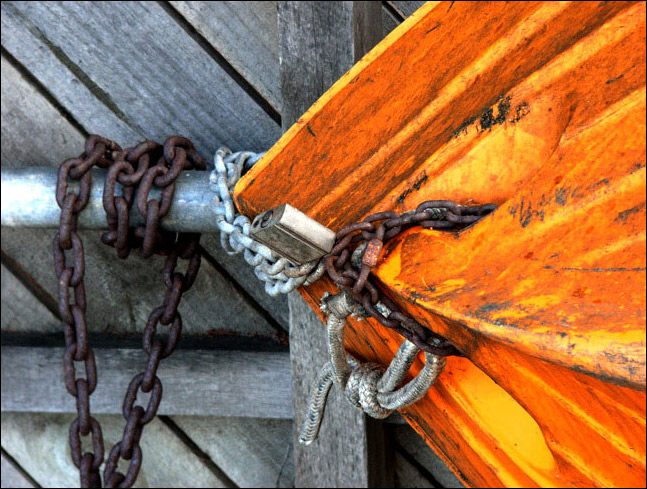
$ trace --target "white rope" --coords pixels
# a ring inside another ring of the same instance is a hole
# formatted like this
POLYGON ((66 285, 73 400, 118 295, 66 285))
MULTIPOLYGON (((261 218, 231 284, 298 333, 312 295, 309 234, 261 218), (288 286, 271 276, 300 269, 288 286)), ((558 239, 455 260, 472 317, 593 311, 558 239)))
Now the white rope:
POLYGON ((265 283, 265 291, 271 296, 288 293, 302 285, 309 285, 320 278, 324 271, 323 263, 312 262, 299 266, 292 265, 288 260, 277 255, 266 246, 250 237, 251 222, 249 218, 239 213, 232 197, 234 187, 243 174, 259 161, 264 154, 245 151, 233 153, 226 147, 220 147, 214 155, 214 169, 209 177, 212 187, 217 194, 216 203, 217 224, 220 230, 221 245, 228 254, 237 254, 242 252, 246 262, 254 267, 255 276, 265 283))
POLYGON ((425 366, 412 381, 399 388, 420 350, 412 343, 407 340, 403 342, 386 371, 379 365, 368 363, 362 364, 346 353, 343 342, 346 319, 349 315, 362 315, 361 307, 350 297, 349 292, 343 291, 333 296, 324 296, 321 308, 323 312, 329 314, 327 325, 328 331, 328 346, 330 361, 324 365, 317 378, 299 439, 300 443, 309 444, 316 440, 324 414, 327 398, 332 385, 336 384, 344 393, 349 402, 372 417, 380 419, 387 417, 395 410, 411 405, 424 396, 444 367, 446 358, 425 352, 425 366))
MULTIPOLYGON (((446 358, 425 352, 425 366, 412 381, 397 389, 420 351, 413 343, 405 339, 386 371, 380 366, 368 363, 362 364, 346 353, 343 342, 346 319, 350 314, 361 316, 364 311, 345 290, 334 296, 324 296, 321 310, 328 314, 328 346, 330 361, 319 372, 299 441, 308 445, 317 439, 330 389, 334 383, 343 391, 350 403, 375 418, 385 418, 395 410, 408 406, 423 397, 444 367, 446 358)), ((260 160, 264 153, 240 152, 232 153, 228 148, 222 147, 215 152, 214 163, 215 167, 210 176, 211 183, 216 194, 217 222, 220 232, 221 244, 228 254, 243 253, 245 261, 254 267, 255 275, 265 283, 265 291, 272 296, 289 293, 303 284, 309 285, 319 279, 325 271, 323 262, 312 262, 299 266, 295 266, 249 235, 251 220, 236 209, 232 195, 235 185, 244 173, 260 160)))

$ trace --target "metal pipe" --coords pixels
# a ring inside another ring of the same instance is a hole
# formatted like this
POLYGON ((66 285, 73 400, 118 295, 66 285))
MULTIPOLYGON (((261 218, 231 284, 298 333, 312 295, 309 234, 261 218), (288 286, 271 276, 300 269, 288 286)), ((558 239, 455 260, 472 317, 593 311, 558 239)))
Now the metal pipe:
MULTIPOLYGON (((2 169, 0 190, 1 210, 1 225, 9 227, 48 228, 55 228, 59 227, 60 211, 55 198, 57 170, 53 168, 40 168, 33 167, 20 169, 2 169)), ((217 194, 209 182, 210 171, 186 171, 178 178, 172 205, 169 212, 159 223, 162 228, 171 231, 196 232, 216 232, 218 228, 216 222, 216 202, 217 194)), ((102 202, 103 190, 107 169, 93 169, 91 194, 88 205, 81 214, 79 220, 79 227, 87 229, 107 229, 106 217, 102 202)), ((131 224, 143 224, 143 220, 134 204, 130 214, 131 224)), ((160 190, 152 189, 149 198, 160 198, 160 190)), ((70 191, 77 191, 75 184, 70 182, 70 191)), ((115 192, 120 195, 122 188, 118 183, 115 192)))

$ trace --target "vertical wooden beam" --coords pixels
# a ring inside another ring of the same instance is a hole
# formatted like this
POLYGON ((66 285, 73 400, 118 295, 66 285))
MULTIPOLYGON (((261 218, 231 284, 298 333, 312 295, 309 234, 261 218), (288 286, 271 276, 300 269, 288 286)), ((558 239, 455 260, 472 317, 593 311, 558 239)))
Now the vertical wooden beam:
MULTIPOLYGON (((324 326, 305 302, 296 292, 289 296, 291 365, 292 370, 295 441, 295 487, 387 487, 393 485, 392 464, 387 458, 384 434, 381 424, 351 406, 341 394, 335 390, 330 394, 326 414, 318 441, 307 447, 299 444, 296 438, 302 423, 308 397, 318 370, 326 362, 327 354, 324 326)), ((381 2, 278 2, 278 13, 283 129, 287 130, 322 94, 360 58, 382 38, 381 2)))

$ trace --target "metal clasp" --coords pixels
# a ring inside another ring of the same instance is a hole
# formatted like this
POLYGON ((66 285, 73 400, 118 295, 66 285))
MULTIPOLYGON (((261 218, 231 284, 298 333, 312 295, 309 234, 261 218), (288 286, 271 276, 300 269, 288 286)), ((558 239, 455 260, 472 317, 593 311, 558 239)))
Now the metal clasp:
POLYGON ((294 264, 301 265, 321 258, 332 250, 335 240, 336 233, 287 203, 258 215, 254 220, 250 232, 251 236, 294 264))

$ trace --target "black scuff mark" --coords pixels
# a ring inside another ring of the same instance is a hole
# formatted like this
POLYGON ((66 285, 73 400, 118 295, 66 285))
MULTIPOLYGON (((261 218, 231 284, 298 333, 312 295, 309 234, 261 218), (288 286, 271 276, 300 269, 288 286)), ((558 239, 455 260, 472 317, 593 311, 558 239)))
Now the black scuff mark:
POLYGON ((570 271, 585 272, 634 272, 643 271, 647 270, 647 267, 642 267, 628 268, 624 267, 610 268, 592 268, 570 267, 555 267, 550 265, 546 265, 542 268, 552 270, 570 271))
POLYGON ((494 126, 503 124, 507 122, 514 124, 518 122, 530 113, 529 105, 526 101, 519 104, 512 111, 511 97, 500 96, 496 105, 496 116, 494 107, 488 107, 484 109, 478 114, 464 121, 451 135, 450 139, 458 137, 461 133, 467 134, 468 129, 474 122, 478 120, 478 131, 482 132, 486 130, 491 130, 494 126))
POLYGON ((619 80, 623 78, 624 76, 624 74, 622 74, 617 77, 613 78, 611 78, 604 83, 608 85, 614 83, 619 80))
POLYGON ((440 21, 438 21, 435 26, 430 29, 426 31, 427 34, 437 29, 442 25, 440 21))
POLYGON ((423 172, 422 176, 415 181, 412 186, 408 188, 397 198, 396 202, 399 204, 403 204, 408 195, 415 191, 419 191, 423 184, 428 180, 428 176, 423 172))
POLYGON ((316 138, 316 135, 312 129, 309 123, 306 126, 306 127, 308 131, 312 136, 316 138))
POLYGON ((461 133, 467 134, 467 130, 470 125, 478 118, 478 115, 470 118, 465 121, 452 133, 451 137, 452 139, 458 137, 461 133))
POLYGON ((532 202, 527 202, 522 198, 518 213, 519 213, 518 218, 520 223, 523 228, 527 227, 532 221, 534 218, 539 217, 542 222, 545 218, 544 210, 539 210, 533 209, 532 202))
POLYGON ((633 214, 639 213, 640 211, 644 210, 646 206, 645 202, 640 204, 629 209, 627 209, 619 213, 618 214, 614 221, 622 223, 622 224, 626 224, 629 216, 633 214))
POLYGON ((635 172, 640 170, 643 168, 645 168, 645 164, 637 162, 632 166, 630 173, 635 173, 635 172))
POLYGON ((568 196, 570 189, 571 188, 559 188, 555 190, 555 200, 559 205, 564 206, 565 206, 568 200, 568 196))
POLYGON ((591 191, 594 190, 603 185, 609 185, 610 182, 609 179, 605 178, 601 180, 588 187, 587 190, 591 191))
POLYGON ((456 1, 452 1, 449 6, 447 10, 447 13, 449 13, 453 6, 455 2, 456 1))
POLYGON ((476 312, 477 315, 483 315, 491 312, 509 308, 512 304, 512 301, 507 301, 502 303, 491 303, 485 304, 479 308, 476 312))
POLYGON ((510 121, 512 124, 519 122, 519 121, 530 113, 529 106, 530 105, 526 102, 522 102, 521 104, 517 105, 515 109, 514 116, 510 121))

